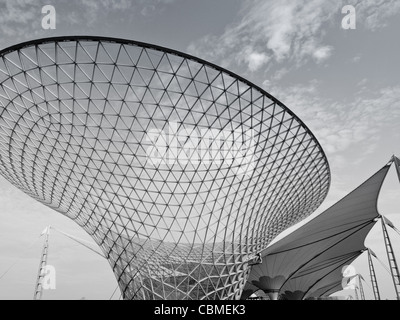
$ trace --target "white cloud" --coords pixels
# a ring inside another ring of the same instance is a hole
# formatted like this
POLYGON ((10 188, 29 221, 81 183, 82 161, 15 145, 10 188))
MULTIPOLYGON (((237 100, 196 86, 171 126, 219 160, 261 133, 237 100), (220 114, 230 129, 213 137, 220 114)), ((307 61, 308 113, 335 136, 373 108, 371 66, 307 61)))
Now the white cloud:
MULTIPOLYGON (((334 29, 336 23, 336 29, 340 27, 342 15, 341 10, 344 5, 351 4, 356 5, 357 25, 363 25, 369 30, 374 30, 386 26, 388 18, 400 12, 400 1, 396 0, 377 1, 367 0, 348 1, 304 0, 293 1, 287 0, 276 1, 270 0, 245 0, 242 5, 242 9, 237 21, 226 28, 221 36, 209 35, 191 43, 188 48, 189 52, 229 67, 239 63, 245 65, 251 70, 257 69, 254 65, 249 63, 252 58, 248 56, 253 52, 262 52, 269 57, 268 62, 284 63, 293 62, 298 66, 303 64, 311 59, 318 63, 324 62, 332 56, 334 48, 327 41, 326 35, 329 28, 334 29), (237 48, 249 48, 241 51, 237 48)), ((258 67, 262 67, 270 64, 264 63, 258 67)))
POLYGON ((285 88, 271 87, 270 92, 284 103, 302 119, 316 136, 326 152, 329 158, 339 165, 341 161, 335 161, 345 154, 348 158, 353 149, 361 151, 357 159, 361 161, 377 150, 381 141, 391 133, 389 128, 397 128, 400 121, 400 86, 385 88, 377 92, 370 98, 355 97, 353 101, 346 103, 340 103, 318 96, 318 82, 312 82, 305 85, 298 85, 285 88))
POLYGON ((366 78, 364 78, 358 82, 356 86, 358 87, 362 87, 365 88, 365 86, 368 82, 368 79, 366 78))
POLYGON ((400 1, 396 0, 365 0, 361 1, 357 1, 356 10, 357 18, 357 22, 361 22, 367 29, 374 31, 387 26, 388 19, 394 16, 400 12, 400 1))
POLYGON ((39 28, 41 20, 41 9, 42 5, 38 2, 31 0, 19 0, 17 1, 5 1, 0 4, 0 24, 2 32, 2 37, 7 36, 13 37, 17 36, 22 35, 28 32, 32 29, 32 25, 36 23, 39 28))
POLYGON ((314 51, 313 56, 316 60, 319 64, 320 63, 326 60, 332 55, 333 47, 329 46, 324 46, 319 48, 318 48, 314 51))
MULTIPOLYGON (((284 1, 283 4, 272 6, 269 17, 269 21, 265 24, 259 15, 261 14, 262 10, 255 13, 253 9, 254 18, 258 20, 255 25, 268 37, 267 44, 267 48, 273 51, 277 60, 282 60, 289 54, 291 47, 291 35, 293 34, 295 25, 293 24, 295 7, 296 7, 295 2, 290 2, 284 1)), ((250 21, 249 17, 247 17, 250 21)))
POLYGON ((282 68, 277 71, 272 75, 271 80, 276 81, 280 80, 281 79, 287 74, 289 73, 289 69, 286 67, 284 67, 282 68))
POLYGON ((327 208, 363 181, 357 178, 357 172, 367 179, 368 172, 373 172, 374 168, 371 164, 371 158, 387 157, 387 162, 392 154, 399 150, 395 135, 397 134, 400 121, 400 86, 384 88, 370 94, 371 98, 366 98, 355 93, 355 98, 341 103, 319 96, 319 83, 314 81, 309 83, 287 87, 268 86, 269 92, 291 109, 309 128, 319 141, 327 156, 332 172, 332 183, 328 199, 318 212, 327 208))
POLYGON ((245 58, 246 62, 248 63, 248 67, 250 71, 255 71, 259 69, 259 68, 267 63, 268 63, 269 59, 270 59, 265 53, 251 52, 245 58))
POLYGON ((332 52, 332 47, 322 43, 323 35, 322 28, 325 23, 331 19, 338 10, 337 2, 319 0, 297 1, 248 0, 243 2, 242 16, 238 22, 228 27, 220 37, 209 36, 192 43, 189 47, 189 51, 213 60, 220 59, 226 64, 232 64, 238 62, 245 63, 250 70, 255 70, 255 65, 248 62, 254 58, 250 53, 263 52, 264 58, 258 67, 264 66, 268 61, 272 60, 279 62, 290 60, 300 64, 311 58, 319 62, 326 60, 332 52), (237 48, 248 48, 239 52, 237 48))
POLYGON ((142 9, 140 13, 144 16, 148 16, 152 14, 154 12, 155 8, 155 6, 153 5, 148 5, 146 6, 142 9))

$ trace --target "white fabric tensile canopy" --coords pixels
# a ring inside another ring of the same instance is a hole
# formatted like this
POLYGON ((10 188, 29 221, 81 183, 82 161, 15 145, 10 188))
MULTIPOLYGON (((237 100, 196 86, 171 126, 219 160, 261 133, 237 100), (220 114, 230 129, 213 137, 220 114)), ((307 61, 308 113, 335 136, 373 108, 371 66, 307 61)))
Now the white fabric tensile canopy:
POLYGON ((260 289, 269 295, 271 299, 277 299, 279 294, 283 299, 303 299, 330 294, 341 289, 339 283, 343 277, 342 272, 343 266, 351 264, 366 248, 364 242, 367 235, 376 222, 379 215, 377 208, 377 203, 380 190, 389 169, 394 160, 392 160, 369 179, 341 200, 325 211, 281 240, 272 245, 261 253, 263 263, 253 266, 242 299, 249 295, 254 288, 260 289))

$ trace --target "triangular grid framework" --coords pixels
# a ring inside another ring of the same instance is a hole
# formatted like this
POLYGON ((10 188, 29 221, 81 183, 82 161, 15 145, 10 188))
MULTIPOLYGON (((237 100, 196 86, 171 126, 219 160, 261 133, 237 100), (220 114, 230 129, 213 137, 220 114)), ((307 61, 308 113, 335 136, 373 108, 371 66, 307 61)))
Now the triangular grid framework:
POLYGON ((263 90, 230 72, 194 57, 168 49, 132 41, 94 37, 68 37, 41 40, 19 45, 0 52, 0 173, 13 184, 34 198, 74 220, 93 237, 109 260, 125 299, 239 299, 249 273, 249 262, 283 230, 311 214, 325 198, 330 182, 330 173, 326 157, 312 133, 291 111, 263 90), (163 143, 168 146, 164 152, 155 143, 163 143), (155 140, 149 134, 159 132, 155 140), (178 152, 171 152, 175 143, 178 152))

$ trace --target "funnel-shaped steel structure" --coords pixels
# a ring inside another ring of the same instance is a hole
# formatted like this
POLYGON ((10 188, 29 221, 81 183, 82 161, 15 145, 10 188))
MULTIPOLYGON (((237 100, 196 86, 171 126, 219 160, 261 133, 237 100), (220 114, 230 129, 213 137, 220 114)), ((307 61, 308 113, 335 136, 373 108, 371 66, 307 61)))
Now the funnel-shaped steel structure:
POLYGON ((0 173, 14 185, 35 199, 76 221, 95 240, 109 260, 125 299, 239 299, 249 272, 249 265, 277 234, 312 213, 325 198, 330 182, 330 174, 326 157, 312 133, 288 108, 261 89, 235 74, 200 59, 165 48, 126 40, 98 37, 63 37, 37 40, 10 47, 0 52, 0 173))

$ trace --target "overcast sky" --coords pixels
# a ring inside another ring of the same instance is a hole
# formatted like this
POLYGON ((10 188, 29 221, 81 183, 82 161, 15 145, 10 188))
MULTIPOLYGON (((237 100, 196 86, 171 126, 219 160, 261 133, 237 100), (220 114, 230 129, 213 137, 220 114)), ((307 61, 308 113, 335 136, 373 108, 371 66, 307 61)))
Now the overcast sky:
MULTIPOLYGON (((326 152, 332 172, 332 185, 327 199, 317 213, 331 205, 360 184, 387 163, 393 154, 400 155, 400 62, 400 0, 375 0, 349 1, 327 0, 272 1, 266 0, 76 0, 60 1, 0 0, 0 48, 38 38, 65 35, 92 35, 118 37, 156 44, 192 54, 233 71, 263 88, 285 104, 300 117, 316 136, 326 152), (51 4, 56 8, 56 30, 42 29, 42 6, 51 4), (352 4, 356 10, 356 30, 342 29, 342 7, 352 4)), ((38 236, 48 224, 85 240, 92 241, 75 223, 24 195, 0 177, 0 276, 17 260, 16 264, 0 281, 0 299, 32 299, 42 243, 38 236)), ((108 262, 90 251, 54 231, 50 237, 49 263, 57 268, 57 290, 44 291, 44 299, 109 299, 117 284, 108 262)), ((382 191, 379 210, 400 228, 400 186, 395 173, 392 169, 382 191)), ((395 295, 390 276, 377 265, 378 278, 383 298, 393 299, 395 295)), ((387 264, 380 229, 377 225, 368 237, 367 243, 387 264)), ((362 256, 354 265, 369 283, 366 257, 362 256)), ((399 234, 391 233, 396 246, 396 254, 400 260, 399 234)), ((365 288, 367 297, 372 298, 372 290, 366 284, 365 288)))

